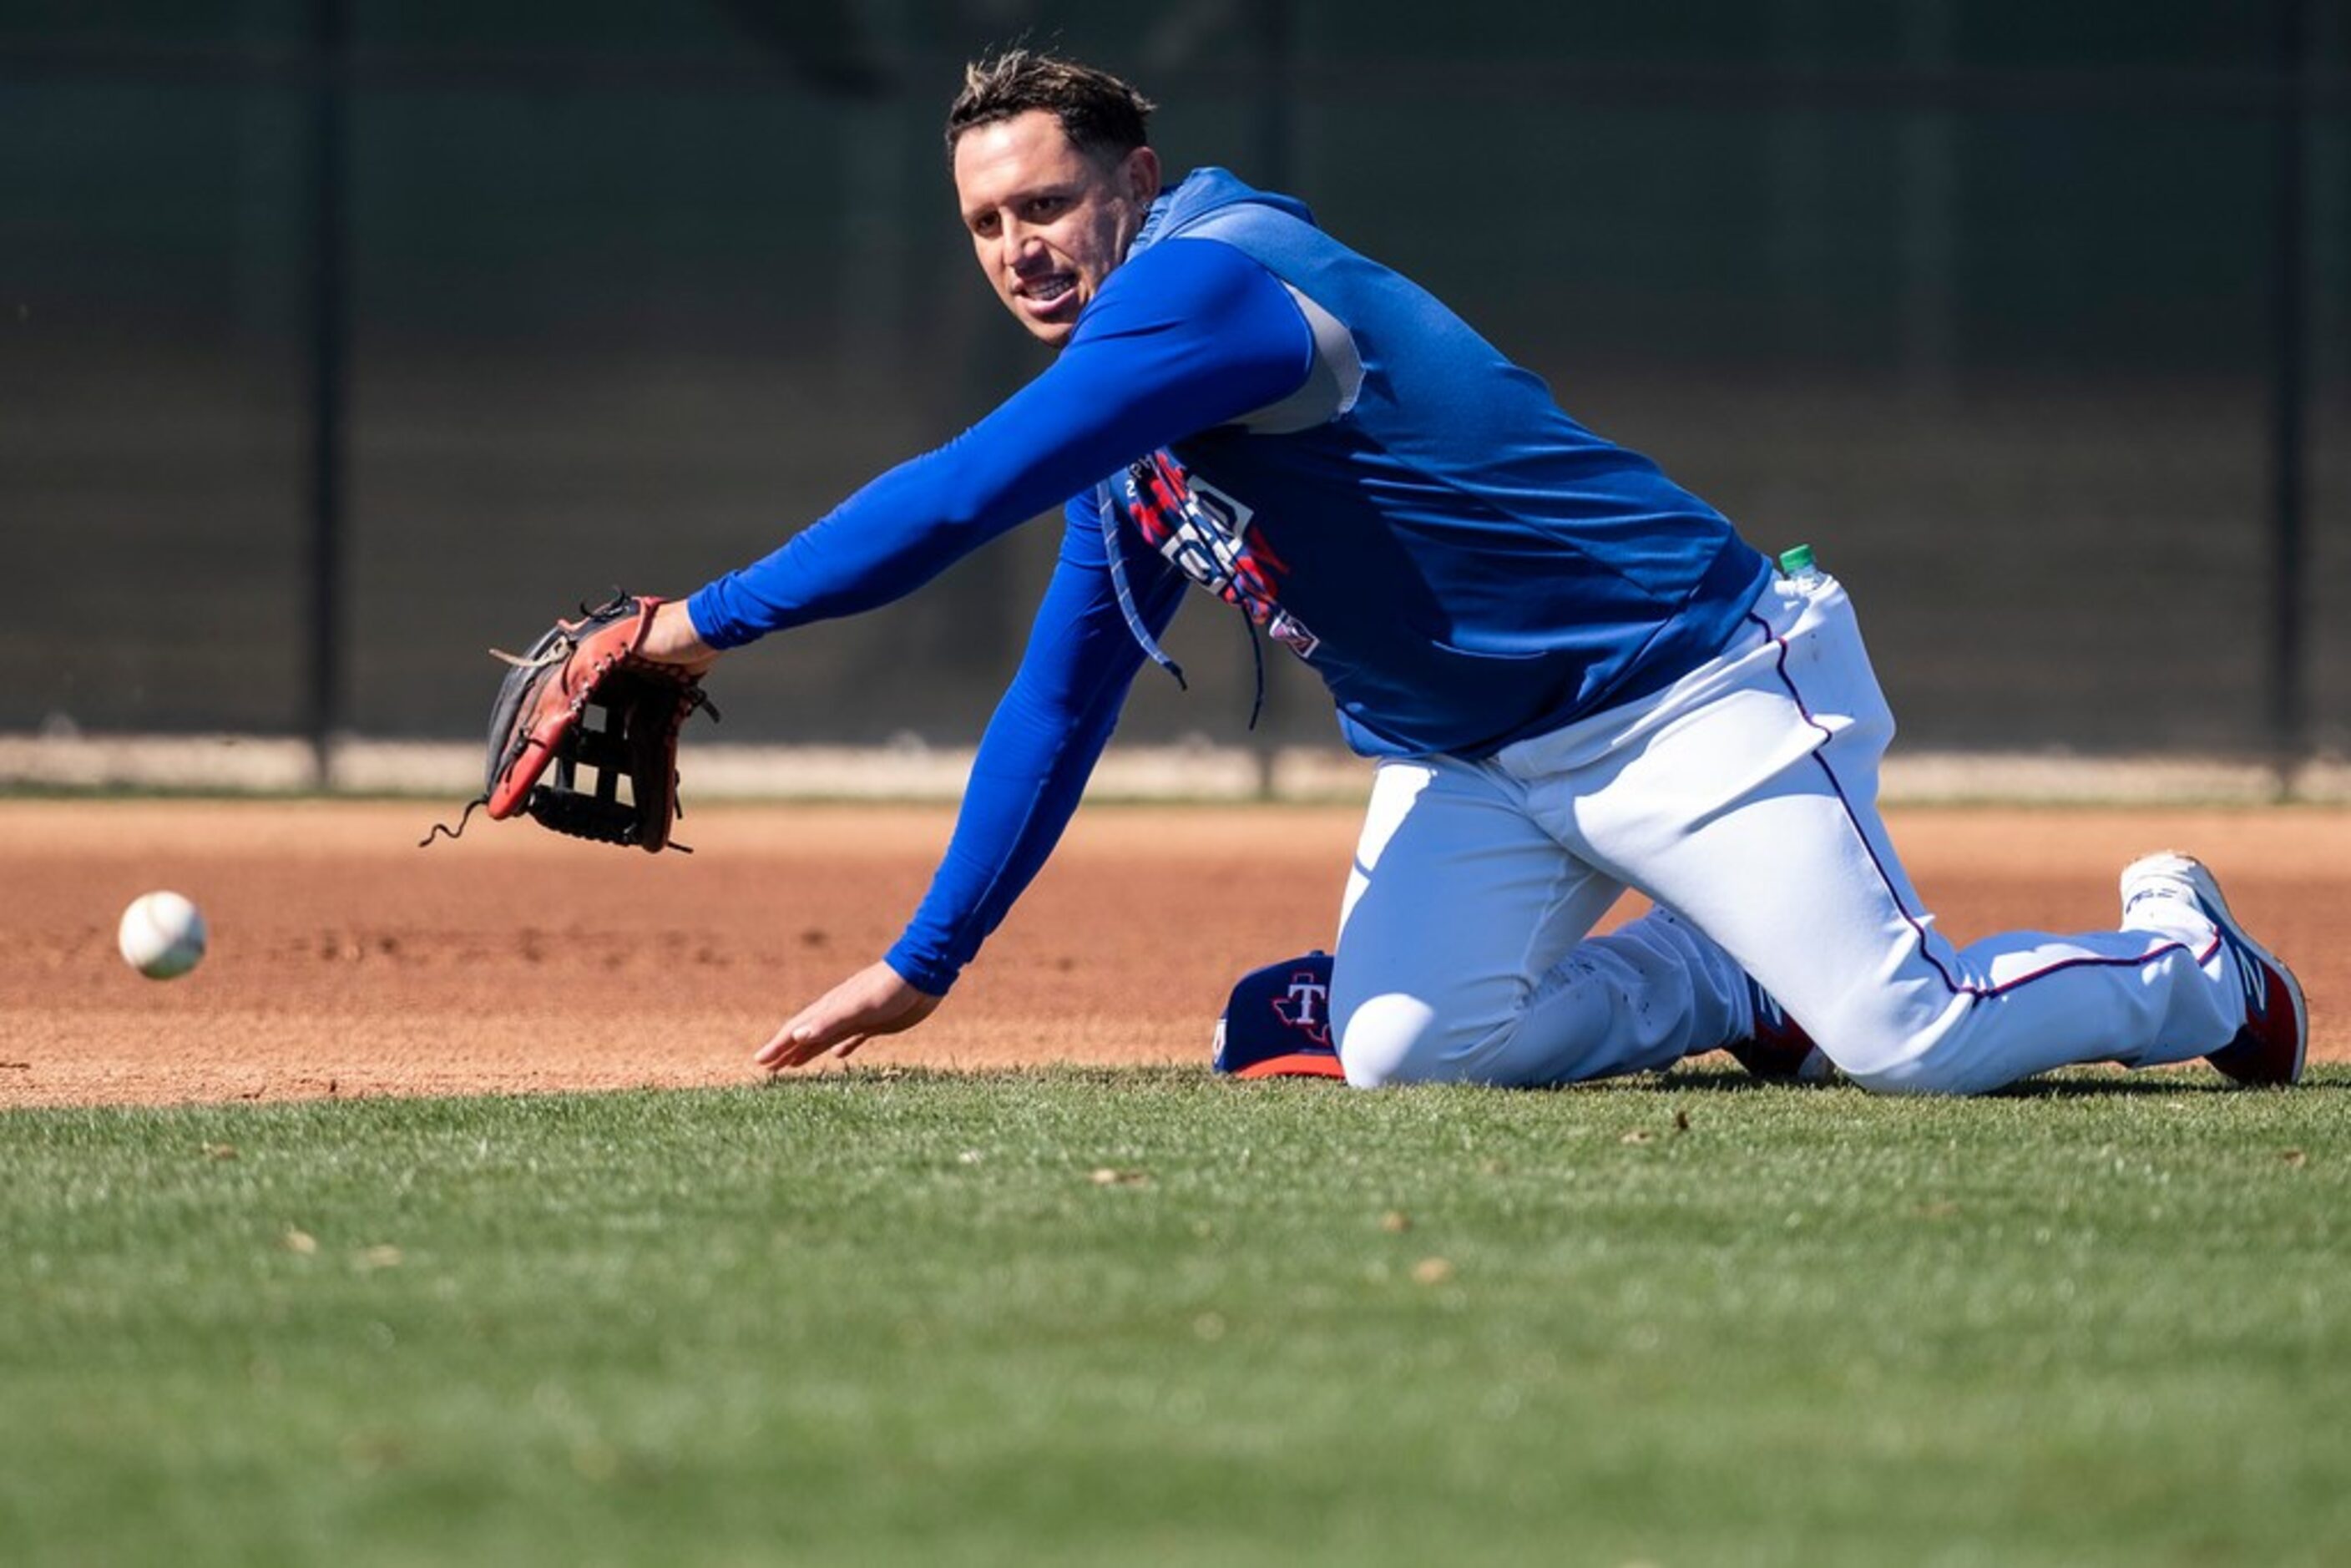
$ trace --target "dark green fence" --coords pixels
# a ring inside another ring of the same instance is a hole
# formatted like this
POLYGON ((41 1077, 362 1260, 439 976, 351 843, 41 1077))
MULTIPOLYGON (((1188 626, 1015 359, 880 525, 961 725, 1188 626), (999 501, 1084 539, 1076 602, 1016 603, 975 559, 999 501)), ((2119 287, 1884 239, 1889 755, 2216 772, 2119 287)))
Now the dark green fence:
MULTIPOLYGON (((1003 0, 492 5, 361 0, 6 0, 0 16, 0 523, 19 571, 0 729, 460 737, 477 732, 496 671, 481 652, 615 584, 676 593, 770 548, 885 465, 952 435, 1040 364, 977 277, 956 225, 935 126, 967 54, 1024 34, 1130 73, 1164 101, 1156 140, 1172 165, 1215 162, 1308 198, 1328 228, 1426 282, 1551 383, 1578 418, 1649 452, 1769 547, 1807 538, 1855 591, 1909 745, 2299 758, 2351 750, 2351 15, 2344 2, 1797 0, 1565 6, 1311 0, 1116 6, 1003 0)), ((905 605, 776 640, 726 671, 729 737, 759 740, 968 742, 1012 664, 1052 548, 1051 524, 1018 531, 905 605)), ((1200 604, 1178 625, 1174 650, 1199 676, 1188 696, 1147 675, 1125 734, 1240 737, 1249 664, 1238 627, 1200 604)), ((1334 734, 1309 677, 1279 668, 1263 737, 1311 743, 1334 734)))

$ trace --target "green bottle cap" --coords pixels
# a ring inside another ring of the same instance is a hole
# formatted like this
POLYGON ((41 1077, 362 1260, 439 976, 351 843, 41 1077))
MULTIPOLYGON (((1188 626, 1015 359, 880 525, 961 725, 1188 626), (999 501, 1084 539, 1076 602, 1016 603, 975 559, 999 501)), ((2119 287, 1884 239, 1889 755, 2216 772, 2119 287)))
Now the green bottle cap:
POLYGON ((1792 577, 1799 575, 1814 566, 1814 553, 1810 544, 1798 544, 1784 550, 1778 559, 1779 567, 1782 574, 1792 577))

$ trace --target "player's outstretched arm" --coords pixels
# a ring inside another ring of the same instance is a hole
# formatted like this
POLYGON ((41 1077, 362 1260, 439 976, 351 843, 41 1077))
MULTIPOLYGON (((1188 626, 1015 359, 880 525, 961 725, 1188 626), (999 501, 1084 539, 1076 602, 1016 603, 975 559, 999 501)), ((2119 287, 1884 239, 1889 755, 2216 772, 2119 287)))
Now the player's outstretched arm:
POLYGON ((1152 451, 1284 401, 1305 386, 1316 360, 1313 333, 1280 280, 1219 241, 1180 239, 1156 246, 1116 269, 1055 364, 956 439, 886 471, 763 559, 714 580, 689 598, 693 621, 711 647, 729 650, 777 631, 867 611, 905 596, 986 542, 1097 484, 1152 451))
POLYGON ((771 1071, 804 1065, 829 1051, 844 1059, 872 1037, 904 1031, 925 1020, 944 998, 920 990, 898 975, 886 962, 877 962, 848 978, 788 1020, 755 1055, 756 1063, 771 1071))

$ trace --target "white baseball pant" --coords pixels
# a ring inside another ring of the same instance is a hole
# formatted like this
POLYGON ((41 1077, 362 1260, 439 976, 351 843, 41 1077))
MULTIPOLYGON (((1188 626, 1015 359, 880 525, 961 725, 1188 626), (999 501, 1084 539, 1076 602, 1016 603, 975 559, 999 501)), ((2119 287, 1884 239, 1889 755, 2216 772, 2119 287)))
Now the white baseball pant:
MULTIPOLYGON (((1426 1081, 1538 1086, 1662 1068, 1751 1032, 1750 976, 1778 999, 1845 1075, 1880 1092, 1971 1093, 2069 1063, 2110 1061, 2134 1066, 2192 1060, 2226 1043, 2243 1022, 2243 1003, 2210 925, 2060 936, 2020 931, 1957 948, 1937 930, 1899 864, 1876 807, 1878 765, 1894 727, 1843 588, 1823 576, 1806 585, 1775 578, 1726 652, 1661 693, 1510 747, 1484 762, 1433 756, 1381 764, 1343 908, 1331 1003, 1348 1081, 1360 1087, 1426 1081), (1628 886, 1659 907, 1604 937, 1588 934, 1628 886)), ((2198 919, 2179 900, 2146 900, 2160 918, 2198 919)))

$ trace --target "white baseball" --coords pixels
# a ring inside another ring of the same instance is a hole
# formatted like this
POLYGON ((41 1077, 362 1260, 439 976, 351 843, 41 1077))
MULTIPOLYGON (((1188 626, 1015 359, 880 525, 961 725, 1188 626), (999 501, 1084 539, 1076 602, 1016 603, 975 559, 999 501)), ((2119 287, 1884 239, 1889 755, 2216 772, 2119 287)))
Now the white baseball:
POLYGON ((206 952, 207 933, 203 915, 190 900, 175 892, 155 891, 136 898, 124 911, 118 932, 118 945, 124 960, 143 976, 157 980, 177 977, 196 967, 206 952))

